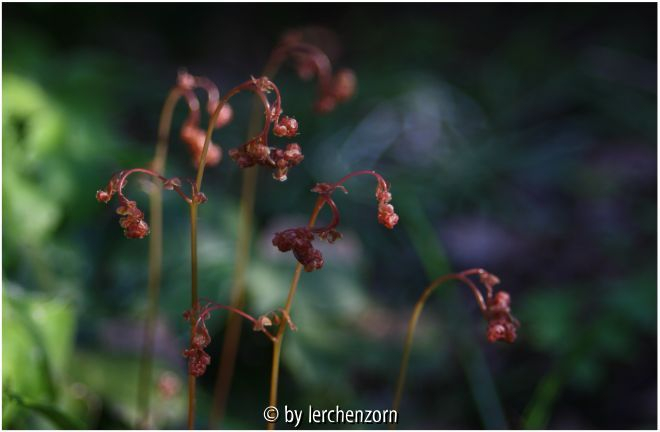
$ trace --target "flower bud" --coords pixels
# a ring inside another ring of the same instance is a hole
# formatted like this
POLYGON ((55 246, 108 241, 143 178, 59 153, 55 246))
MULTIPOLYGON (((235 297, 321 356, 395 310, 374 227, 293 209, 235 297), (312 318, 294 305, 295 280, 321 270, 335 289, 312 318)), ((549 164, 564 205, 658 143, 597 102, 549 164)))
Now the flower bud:
POLYGON ((282 116, 279 120, 277 124, 273 128, 273 132, 276 136, 281 137, 292 137, 296 135, 298 130, 298 124, 297 119, 286 116, 282 116))
MULTIPOLYGON (((234 113, 232 107, 228 103, 224 103, 218 116, 215 126, 216 128, 220 128, 230 123, 233 118, 234 113)), ((207 112, 211 115, 214 113, 219 103, 218 101, 212 101, 210 100, 207 105, 207 112)))
POLYGON ((111 198, 111 194, 107 192, 104 190, 98 190, 96 193, 96 197, 97 201, 105 203, 109 202, 111 198))
POLYGON ((331 112, 335 107, 337 101, 333 95, 322 95, 314 104, 314 108, 317 112, 322 114, 331 112))
POLYGON ((353 71, 345 68, 345 69, 338 70, 333 79, 333 95, 338 102, 343 102, 349 99, 354 95, 357 85, 357 80, 353 71))
POLYGON ((182 70, 178 73, 177 80, 177 86, 184 90, 193 90, 196 84, 196 80, 194 76, 187 72, 182 70))

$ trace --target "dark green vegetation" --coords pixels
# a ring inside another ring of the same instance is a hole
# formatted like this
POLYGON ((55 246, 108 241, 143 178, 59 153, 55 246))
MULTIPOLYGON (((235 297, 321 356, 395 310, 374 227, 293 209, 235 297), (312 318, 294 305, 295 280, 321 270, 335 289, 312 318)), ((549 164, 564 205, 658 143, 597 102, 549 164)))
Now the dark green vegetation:
MULTIPOLYGON (((298 408, 386 409, 391 405, 407 319, 427 281, 450 271, 480 266, 500 276, 522 325, 516 345, 488 345, 484 325, 466 291, 447 287, 431 300, 419 325, 400 417, 400 427, 435 428, 653 428, 656 423, 657 378, 656 309, 656 5, 500 6, 496 5, 375 7, 277 5, 239 6, 111 6, 3 4, 3 427, 8 428, 122 428, 134 423, 135 387, 145 306, 147 242, 123 238, 112 210, 94 200, 94 194, 118 168, 145 165, 152 156, 160 107, 181 66, 212 79, 224 89, 259 73, 271 48, 284 29, 320 23, 336 31, 343 48, 338 64, 353 67, 360 82, 357 96, 326 117, 310 111, 315 89, 284 69, 278 80, 289 110, 299 121, 305 160, 282 185, 260 172, 253 259, 248 274, 248 311, 258 314, 281 305, 295 263, 270 245, 273 232, 303 222, 317 197, 307 191, 318 181, 332 181, 355 169, 375 168, 391 181, 401 224, 392 232, 374 223, 373 185, 357 181, 341 199, 344 238, 325 251, 325 269, 303 275, 292 314, 301 331, 287 335, 279 401, 298 408)), ((175 196, 165 195, 164 275, 156 379, 182 385, 172 397, 154 385, 154 413, 158 427, 183 427, 185 420, 185 369, 186 323, 180 316, 189 301, 188 220, 175 196)), ((200 295, 227 303, 233 265, 240 171, 228 160, 206 172, 205 192, 209 199, 200 218, 200 295)), ((244 331, 226 426, 260 428, 267 397, 271 345, 264 337, 244 331)), ((236 100, 237 119, 218 135, 225 150, 243 142, 250 99, 236 100)), ((174 134, 167 174, 194 177, 188 155, 174 134)), ((199 420, 208 414, 215 367, 198 382, 199 420)), ((218 366, 224 315, 211 320, 213 365, 218 366)), ((132 194, 148 212, 147 197, 134 182, 132 194)), ((181 106, 175 119, 175 129, 186 113, 181 106)))

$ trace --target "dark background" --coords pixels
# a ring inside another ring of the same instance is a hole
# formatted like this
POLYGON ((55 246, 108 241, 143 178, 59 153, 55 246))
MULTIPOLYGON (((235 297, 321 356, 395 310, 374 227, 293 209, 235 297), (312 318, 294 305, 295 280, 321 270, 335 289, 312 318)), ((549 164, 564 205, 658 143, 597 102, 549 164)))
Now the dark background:
MULTIPOLYGON (((294 265, 292 255, 275 252, 269 241, 275 230, 304 221, 316 198, 308 191, 316 181, 332 181, 353 170, 375 168, 390 181, 401 223, 391 232, 376 223, 372 181, 364 179, 347 184, 351 194, 337 197, 345 238, 325 249, 326 267, 303 276, 292 314, 300 329, 285 338, 280 403, 299 408, 385 409, 390 407, 407 322, 416 299, 431 278, 478 265, 498 275, 513 299, 513 311, 523 324, 515 345, 487 344, 484 325, 467 289, 447 285, 429 302, 419 325, 400 417, 400 428, 655 428, 657 420, 656 201, 657 14, 655 4, 460 5, 230 4, 117 4, 111 5, 3 4, 3 426, 7 428, 65 427, 67 418, 79 419, 87 428, 126 428, 133 423, 141 325, 146 303, 147 242, 123 238, 112 208, 97 203, 93 195, 117 169, 146 165, 152 156, 160 107, 180 68, 209 77, 225 89, 258 74, 284 30, 318 24, 337 32, 336 65, 354 68, 360 84, 356 97, 323 117, 310 110, 316 85, 299 81, 289 66, 275 78, 282 91, 285 111, 299 119, 305 160, 282 185, 260 172, 247 310, 255 315, 282 305, 294 265)), ((165 267, 156 379, 168 374, 183 384, 178 394, 168 400, 154 388, 156 427, 185 427, 185 321, 179 317, 189 300, 188 221, 185 206, 173 196, 165 196, 165 267)), ((240 182, 239 169, 227 159, 204 179, 209 202, 200 207, 200 279, 202 295, 226 303, 231 282, 240 182)), ((262 428, 268 388, 270 344, 245 326, 226 427, 262 428)), ((200 383, 198 427, 206 427, 225 315, 218 313, 211 319, 213 364, 200 383)), ((246 97, 235 102, 236 121, 215 135, 226 151, 243 140, 250 100, 246 97)), ((188 155, 174 131, 166 174, 193 177, 188 155)), ((134 185, 131 195, 146 206, 147 197, 134 185)), ((175 132, 186 113, 181 106, 175 115, 175 132)))

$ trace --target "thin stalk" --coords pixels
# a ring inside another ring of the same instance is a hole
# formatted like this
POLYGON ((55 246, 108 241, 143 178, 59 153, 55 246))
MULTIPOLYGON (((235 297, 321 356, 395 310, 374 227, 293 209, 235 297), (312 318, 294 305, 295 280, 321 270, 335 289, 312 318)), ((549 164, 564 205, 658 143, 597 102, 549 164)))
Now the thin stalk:
MULTIPOLYGON (((149 238, 148 281, 147 291, 148 297, 147 317, 144 324, 144 334, 138 380, 138 398, 139 428, 145 428, 149 426, 150 404, 150 386, 152 374, 155 336, 155 327, 158 314, 158 307, 162 269, 162 234, 163 228, 162 191, 160 187, 154 187, 150 192, 150 220, 151 234, 149 238)), ((181 96, 180 90, 175 86, 169 93, 163 106, 160 117, 158 131, 158 138, 152 168, 155 172, 163 174, 166 162, 169 137, 174 110, 177 102, 181 96)))
MULTIPOLYGON (((230 305, 237 309, 243 309, 245 304, 245 278, 246 270, 249 266, 252 235, 254 208, 257 187, 258 167, 242 169, 242 183, 239 216, 239 227, 235 259, 234 280, 231 290, 230 305)), ((221 352, 219 370, 216 376, 210 421, 210 429, 216 429, 222 421, 225 413, 228 397, 231 387, 235 368, 235 364, 242 328, 240 320, 234 315, 229 315, 221 352)), ((252 107, 247 134, 250 138, 258 131, 261 112, 259 100, 255 97, 252 107)), ((272 79, 281 66, 281 62, 270 61, 264 70, 262 75, 272 79)))
MULTIPOLYGON (((243 169, 242 194, 240 207, 239 228, 236 250, 234 280, 231 292, 230 305, 237 309, 243 309, 245 302, 245 275, 249 262, 252 228, 258 169, 257 167, 243 169)), ((242 329, 240 318, 231 314, 228 318, 221 352, 219 369, 215 383, 210 424, 211 429, 215 429, 223 418, 234 372, 236 356, 242 329)))
MULTIPOLYGON (((440 286, 446 282, 452 280, 457 280, 466 284, 474 294, 480 309, 484 314, 486 307, 483 298, 479 290, 469 278, 465 277, 474 274, 480 274, 481 269, 472 269, 456 274, 450 274, 442 276, 436 279, 428 285, 417 302, 414 309, 408 324, 407 334, 405 339, 403 355, 398 377, 396 390, 393 405, 393 409, 398 411, 401 400, 411 351, 413 342, 414 334, 418 321, 427 300, 432 293, 440 286)), ((391 424, 389 429, 394 429, 396 424, 391 424)))
MULTIPOLYGON (((197 267, 197 208, 198 204, 194 202, 190 204, 191 239, 191 309, 192 312, 190 321, 191 327, 190 331, 191 343, 195 332, 195 324, 197 320, 198 310, 198 290, 197 267)), ((189 374, 188 379, 188 420, 187 425, 190 430, 194 429, 195 397, 196 376, 189 374)))
MULTIPOLYGON (((282 341, 287 327, 286 322, 281 322, 274 344, 271 371, 271 377, 269 401, 269 406, 277 406, 277 401, 279 375, 282 341)), ((290 315, 293 299, 295 295, 303 267, 301 263, 297 263, 290 286, 286 302, 284 309, 285 315, 290 315)), ((323 197, 319 197, 309 220, 308 227, 313 228, 319 213, 326 201, 323 197)), ((270 430, 274 430, 276 424, 268 422, 266 427, 270 430)))

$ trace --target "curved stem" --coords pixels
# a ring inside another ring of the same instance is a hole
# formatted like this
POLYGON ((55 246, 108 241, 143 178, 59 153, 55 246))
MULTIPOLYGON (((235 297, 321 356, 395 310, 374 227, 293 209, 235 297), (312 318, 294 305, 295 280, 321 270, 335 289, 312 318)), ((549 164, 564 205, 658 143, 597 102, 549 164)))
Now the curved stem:
MULTIPOLYGON (((242 194, 240 208, 239 227, 235 260, 234 279, 231 291, 230 305, 237 309, 243 309, 245 302, 245 275, 249 261, 252 232, 252 224, 258 169, 257 167, 251 167, 243 170, 242 194)), ((241 329, 240 320, 234 315, 230 315, 227 321, 220 358, 220 363, 215 385, 210 423, 210 428, 214 430, 223 418, 234 370, 237 351, 240 339, 241 329)))
MULTIPOLYGON (((287 326, 285 322, 282 322, 279 327, 274 345, 271 369, 271 378, 269 400, 269 406, 276 406, 277 402, 279 371, 281 354, 281 350, 283 338, 287 326)), ((303 267, 301 263, 297 263, 290 286, 284 309, 285 315, 290 315, 293 299, 295 295, 303 267)), ((316 204, 309 220, 308 227, 313 228, 317 217, 320 211, 326 202, 323 196, 317 198, 316 204)), ((267 428, 272 431, 276 425, 273 423, 268 423, 267 428)))
MULTIPOLYGON (((255 197, 257 189, 258 167, 250 167, 242 170, 242 185, 241 192, 239 226, 235 259, 234 280, 231 290, 230 305, 237 309, 243 309, 245 302, 245 276, 250 260, 250 250, 252 235, 255 197)), ((238 347, 240 341, 241 329, 240 320, 234 315, 230 315, 227 321, 220 358, 219 372, 216 376, 210 420, 210 429, 216 429, 224 417, 227 401, 233 378, 238 347)), ((257 133, 259 121, 261 114, 256 100, 252 105, 252 110, 249 121, 247 134, 248 138, 257 133)), ((282 60, 270 59, 261 75, 273 78, 281 66, 282 60)))
MULTIPOLYGON (((198 295, 197 262, 197 203, 190 203, 190 210, 191 234, 190 242, 191 250, 191 309, 192 313, 190 335, 192 346, 192 339, 194 336, 195 325, 198 313, 198 295)), ((187 425, 190 430, 194 429, 195 397, 195 391, 196 377, 189 373, 188 380, 188 420, 187 425)))
MULTIPOLYGON (((147 315, 144 325, 144 335, 138 381, 138 411, 140 420, 138 427, 145 428, 149 425, 150 403, 150 386, 152 374, 156 322, 158 314, 158 304, 161 284, 162 264, 162 226, 163 222, 162 191, 158 186, 150 191, 150 220, 151 234, 149 238, 148 278, 147 289, 148 298, 147 315)), ((163 106, 160 116, 156 149, 152 167, 154 171, 163 174, 166 162, 169 137, 174 109, 181 95, 179 88, 175 86, 169 93, 163 106)))
MULTIPOLYGON (((270 115, 271 107, 266 97, 262 91, 258 89, 254 81, 247 81, 231 89, 219 102, 211 116, 209 122, 202 152, 200 158, 195 184, 197 191, 200 191, 206 163, 207 156, 212 134, 223 106, 234 96, 242 91, 250 91, 256 94, 262 102, 266 111, 266 115, 270 115)), ((281 104, 279 90, 273 83, 271 83, 278 99, 275 102, 275 106, 279 108, 281 104)), ((267 136, 271 123, 267 118, 262 131, 262 136, 267 136)))
POLYGON ((351 178, 362 175, 370 175, 374 177, 378 180, 379 184, 385 185, 387 184, 382 176, 373 170, 359 170, 361 171, 356 171, 346 175, 340 179, 340 180, 333 184, 333 186, 338 187, 344 183, 351 178))
MULTIPOLYGON (((257 324, 257 319, 239 309, 229 306, 221 304, 213 303, 205 307, 202 312, 198 317, 195 325, 199 326, 203 319, 205 314, 214 310, 222 309, 231 312, 236 316, 239 316, 249 321, 255 325, 257 324)), ((275 339, 271 333, 267 329, 263 328, 260 331, 274 343, 275 339)))
MULTIPOLYGON (((442 276, 436 279, 428 285, 417 302, 414 309, 408 324, 407 334, 405 339, 403 355, 398 377, 396 390, 393 405, 393 409, 398 411, 400 404, 413 342, 414 334, 421 313, 428 298, 436 289, 444 283, 451 280, 457 280, 467 285, 473 293, 476 299, 482 314, 486 312, 486 306, 482 295, 476 286, 467 276, 475 274, 480 274, 484 271, 480 269, 472 269, 456 274, 450 274, 442 276)), ((391 423, 390 428, 394 429, 395 425, 391 423)))

